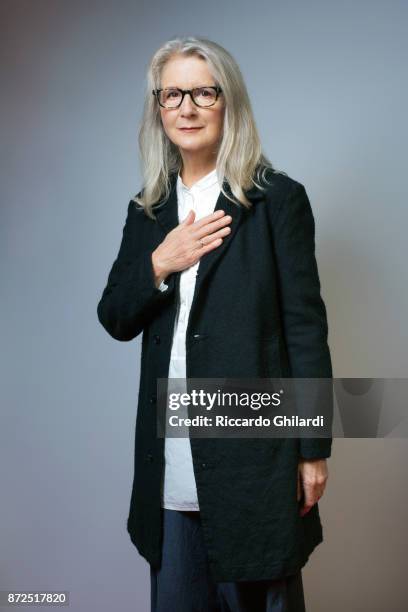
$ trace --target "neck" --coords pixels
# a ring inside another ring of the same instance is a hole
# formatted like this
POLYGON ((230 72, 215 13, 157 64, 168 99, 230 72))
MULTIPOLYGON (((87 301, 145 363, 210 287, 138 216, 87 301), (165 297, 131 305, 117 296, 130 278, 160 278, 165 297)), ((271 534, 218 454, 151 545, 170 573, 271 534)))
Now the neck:
POLYGON ((206 158, 197 159, 192 156, 186 156, 182 154, 183 161, 180 173, 181 178, 186 187, 189 187, 216 168, 216 158, 213 156, 206 158))

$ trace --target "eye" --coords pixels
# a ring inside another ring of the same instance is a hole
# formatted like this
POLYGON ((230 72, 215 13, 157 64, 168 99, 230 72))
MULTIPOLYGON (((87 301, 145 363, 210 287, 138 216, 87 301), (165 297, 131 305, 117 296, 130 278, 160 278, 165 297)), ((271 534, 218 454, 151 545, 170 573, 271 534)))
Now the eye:
POLYGON ((164 99, 174 98, 179 96, 181 94, 177 91, 179 90, 173 89, 175 90, 164 90, 162 93, 164 99))

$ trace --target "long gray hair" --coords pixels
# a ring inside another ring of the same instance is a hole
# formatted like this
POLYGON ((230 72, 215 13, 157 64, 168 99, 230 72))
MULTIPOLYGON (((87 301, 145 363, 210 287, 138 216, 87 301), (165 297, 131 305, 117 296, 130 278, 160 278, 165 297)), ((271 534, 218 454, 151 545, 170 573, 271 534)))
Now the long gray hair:
POLYGON ((218 181, 220 185, 226 180, 236 201, 221 188, 224 195, 237 204, 250 208, 251 203, 243 193, 255 185, 259 188, 264 188, 257 183, 265 179, 265 173, 268 168, 274 172, 278 172, 263 153, 248 93, 239 66, 229 52, 218 44, 208 39, 188 36, 175 38, 164 43, 153 55, 148 68, 144 107, 139 133, 139 144, 144 188, 132 199, 144 208, 146 214, 153 219, 155 218, 152 209, 153 205, 168 198, 171 186, 169 178, 170 173, 181 171, 182 165, 182 158, 177 146, 172 143, 162 127, 160 111, 152 90, 161 87, 161 73, 166 62, 174 55, 196 56, 205 59, 216 83, 222 88, 225 104, 223 134, 218 151, 216 163, 218 181))

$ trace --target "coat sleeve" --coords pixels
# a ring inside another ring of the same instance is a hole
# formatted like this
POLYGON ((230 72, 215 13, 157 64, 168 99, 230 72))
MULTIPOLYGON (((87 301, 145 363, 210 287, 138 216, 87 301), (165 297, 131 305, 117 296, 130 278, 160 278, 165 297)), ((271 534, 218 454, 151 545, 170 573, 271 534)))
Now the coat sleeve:
POLYGON ((175 274, 169 275, 166 279, 167 289, 164 291, 156 287, 151 256, 153 251, 141 249, 141 234, 143 226, 143 210, 137 208, 135 203, 132 199, 128 206, 128 210, 121 243, 117 257, 113 264, 109 274, 107 282, 97 307, 98 319, 107 332, 115 339, 121 341, 130 341, 140 334, 162 306, 174 296, 175 280, 175 274))
MULTIPOLYGON (((303 185, 296 181, 288 197, 283 201, 274 218, 274 229, 281 311, 281 316, 292 378, 332 378, 332 368, 330 352, 327 341, 328 331, 326 308, 320 293, 320 284, 315 253, 315 223, 309 199, 303 185)), ((299 438, 300 454, 305 459, 327 458, 331 455, 332 438, 299 438)), ((332 403, 327 409, 327 417, 332 421, 332 403)))

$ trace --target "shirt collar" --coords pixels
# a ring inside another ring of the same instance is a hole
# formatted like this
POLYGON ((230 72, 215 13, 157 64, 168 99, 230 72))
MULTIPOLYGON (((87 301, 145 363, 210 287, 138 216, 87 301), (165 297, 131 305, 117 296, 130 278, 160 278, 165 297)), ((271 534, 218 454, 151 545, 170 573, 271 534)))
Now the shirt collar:
POLYGON ((210 172, 197 181, 189 188, 185 186, 182 180, 179 171, 177 178, 177 187, 185 191, 190 192, 193 190, 201 192, 212 186, 218 182, 217 172, 217 168, 216 168, 210 172))

